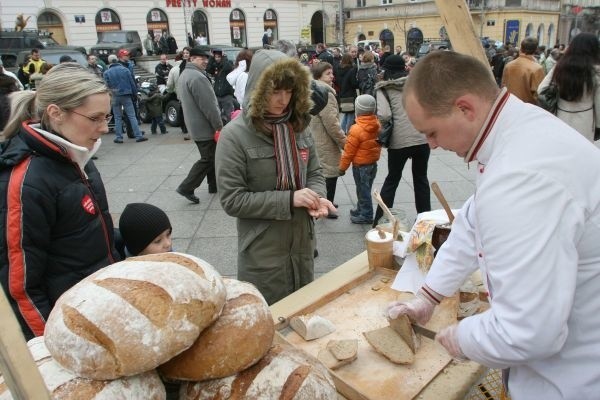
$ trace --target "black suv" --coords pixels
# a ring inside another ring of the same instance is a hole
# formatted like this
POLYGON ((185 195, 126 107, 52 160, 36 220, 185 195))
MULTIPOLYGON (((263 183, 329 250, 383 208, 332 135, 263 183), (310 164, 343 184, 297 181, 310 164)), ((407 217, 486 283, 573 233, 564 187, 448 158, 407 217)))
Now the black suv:
POLYGON ((32 48, 72 51, 77 51, 85 55, 86 51, 84 47, 78 46, 61 45, 54 40, 51 33, 35 30, 25 30, 21 31, 7 30, 2 30, 0 33, 0 56, 4 65, 8 69, 13 69, 18 67, 17 60, 18 54, 24 51, 30 52, 32 48))
POLYGON ((131 58, 134 58, 143 54, 142 42, 137 31, 107 31, 103 32, 98 32, 98 37, 97 44, 90 49, 90 54, 95 55, 106 63, 108 63, 108 56, 112 54, 118 55, 117 54, 121 49, 125 49, 129 51, 131 58))

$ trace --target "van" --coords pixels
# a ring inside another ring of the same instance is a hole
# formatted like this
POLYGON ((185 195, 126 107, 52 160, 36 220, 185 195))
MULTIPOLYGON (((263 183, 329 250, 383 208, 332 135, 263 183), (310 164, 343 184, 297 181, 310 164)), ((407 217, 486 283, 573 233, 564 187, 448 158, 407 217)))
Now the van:
POLYGON ((122 49, 129 51, 131 59, 143 55, 143 49, 141 40, 138 31, 131 31, 110 31, 98 32, 98 37, 97 44, 90 48, 90 53, 101 59, 103 62, 108 63, 108 56, 112 54, 116 55, 122 49))
POLYGON ((370 40, 364 40, 358 41, 357 46, 360 48, 365 48, 366 46, 370 46, 371 50, 375 50, 380 48, 381 46, 381 41, 372 39, 370 40))
POLYGON ((0 56, 5 67, 9 70, 15 70, 18 66, 18 54, 25 51, 30 52, 32 48, 45 49, 52 49, 70 51, 76 51, 85 55, 86 51, 84 47, 76 46, 61 45, 54 40, 51 33, 37 30, 25 30, 21 31, 7 30, 2 30, 0 33, 0 56))
POLYGON ((446 40, 435 40, 433 41, 426 41, 422 43, 418 50, 416 58, 417 60, 423 57, 428 54, 432 51, 439 50, 453 50, 450 41, 446 40))

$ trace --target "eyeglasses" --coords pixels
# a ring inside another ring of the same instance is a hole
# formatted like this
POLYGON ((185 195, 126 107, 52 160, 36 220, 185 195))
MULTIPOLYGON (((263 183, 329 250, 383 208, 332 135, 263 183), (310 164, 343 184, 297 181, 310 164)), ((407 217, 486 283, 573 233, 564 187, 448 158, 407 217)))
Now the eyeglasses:
POLYGON ((112 114, 108 114, 103 117, 90 117, 86 115, 77 112, 73 110, 69 111, 73 113, 86 118, 94 123, 99 125, 104 123, 109 124, 112 119, 112 114))

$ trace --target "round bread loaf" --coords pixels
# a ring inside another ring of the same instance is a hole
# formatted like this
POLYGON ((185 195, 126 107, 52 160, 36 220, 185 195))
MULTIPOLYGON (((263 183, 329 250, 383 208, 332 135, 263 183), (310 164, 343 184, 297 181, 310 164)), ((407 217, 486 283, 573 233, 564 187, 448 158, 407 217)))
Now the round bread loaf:
POLYGON ((65 368, 79 376, 91 379, 111 379, 138 374, 155 368, 191 346, 205 328, 218 318, 224 304, 226 294, 223 280, 210 264, 194 256, 177 253, 162 253, 131 258, 109 266, 86 278, 63 294, 58 300, 47 321, 45 332, 45 342, 54 359, 65 368))
MULTIPOLYGON (((44 343, 44 337, 36 337, 28 342, 28 346, 51 396, 53 399, 68 400, 112 400, 116 399, 127 400, 164 400, 166 395, 164 386, 155 370, 149 371, 142 374, 110 381, 96 381, 77 377, 63 368, 53 360, 44 343)), ((0 375, 0 400, 13 400, 0 375)))
POLYGON ((184 383, 180 392, 180 400, 224 400, 228 399, 245 400, 329 400, 337 398, 337 393, 332 379, 326 367, 313 357, 289 345, 275 345, 270 350, 260 361, 251 367, 235 375, 219 379, 193 383, 189 382, 184 383))
POLYGON ((227 299, 221 314, 216 322, 202 332, 194 344, 188 349, 166 363, 159 367, 159 372, 164 376, 170 379, 198 381, 224 377, 232 375, 253 365, 265 355, 271 346, 274 334, 274 325, 271 313, 265 300, 258 290, 252 284, 232 279, 224 279, 227 295, 227 299))

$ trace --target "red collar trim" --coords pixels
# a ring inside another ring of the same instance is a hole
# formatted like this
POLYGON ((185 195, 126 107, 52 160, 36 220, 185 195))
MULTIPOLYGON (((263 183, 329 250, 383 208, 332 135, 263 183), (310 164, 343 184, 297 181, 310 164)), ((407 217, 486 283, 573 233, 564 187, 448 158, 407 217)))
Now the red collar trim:
POLYGON ((499 96, 496 100, 483 126, 483 128, 480 132, 475 142, 470 151, 465 159, 469 163, 475 159, 481 147, 487 138, 499 115, 505 104, 510 96, 510 93, 504 87, 499 96))

